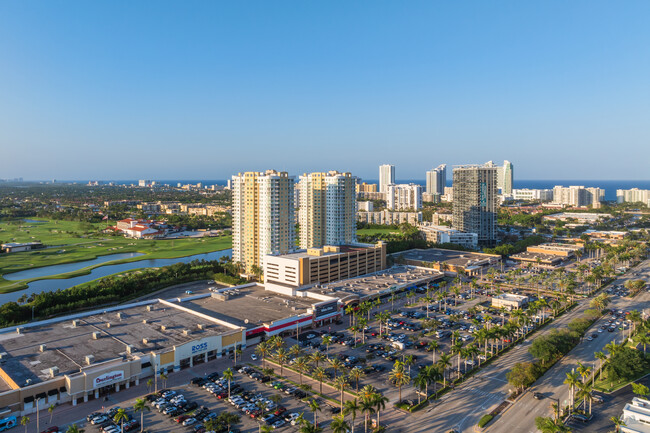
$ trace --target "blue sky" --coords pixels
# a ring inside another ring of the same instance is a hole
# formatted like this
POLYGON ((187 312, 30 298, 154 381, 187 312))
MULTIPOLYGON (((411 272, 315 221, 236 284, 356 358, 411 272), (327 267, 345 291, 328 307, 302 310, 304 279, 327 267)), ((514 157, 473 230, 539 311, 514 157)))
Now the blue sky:
POLYGON ((297 173, 338 168, 374 180, 379 163, 395 163, 398 178, 423 178, 426 170, 441 163, 456 164, 508 159, 514 163, 517 179, 647 179, 650 156, 650 1, 380 1, 109 1, 33 1, 5 0, 0 3, 0 178, 59 179, 223 179, 238 171, 274 168, 297 173))

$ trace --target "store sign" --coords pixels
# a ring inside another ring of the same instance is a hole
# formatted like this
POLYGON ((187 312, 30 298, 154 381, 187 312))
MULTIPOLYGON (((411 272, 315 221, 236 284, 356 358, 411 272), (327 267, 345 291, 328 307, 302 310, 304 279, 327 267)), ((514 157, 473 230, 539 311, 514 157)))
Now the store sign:
POLYGON ((315 312, 314 317, 317 318, 330 314, 335 313, 338 309, 338 300, 326 304, 320 305, 315 308, 315 312))
POLYGON ((204 343, 196 344, 191 346, 191 350, 192 354, 202 353, 203 352, 207 351, 208 347, 208 343, 206 342, 202 342, 204 343))
POLYGON ((93 387, 96 388, 108 385, 117 382, 124 380, 124 371, 112 371, 112 372, 104 374, 95 378, 93 382, 93 387))

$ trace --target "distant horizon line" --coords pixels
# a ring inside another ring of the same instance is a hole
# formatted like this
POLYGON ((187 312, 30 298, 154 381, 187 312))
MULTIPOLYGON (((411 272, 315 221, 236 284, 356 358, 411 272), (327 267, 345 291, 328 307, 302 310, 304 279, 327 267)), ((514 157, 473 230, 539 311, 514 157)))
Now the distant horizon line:
MULTIPOLYGON (((226 182, 230 179, 210 179, 206 178, 170 179, 143 178, 125 179, 60 179, 56 178, 50 179, 24 179, 21 181, 15 181, 14 178, 0 178, 0 182, 9 183, 32 183, 36 182, 40 183, 45 182, 51 183, 54 181, 63 183, 98 182, 133 182, 137 183, 140 180, 146 180, 160 182, 164 181, 168 182, 172 181, 177 182, 203 181, 220 182, 226 182)), ((571 179, 549 178, 531 178, 527 179, 514 179, 513 182, 540 181, 573 182, 632 182, 636 181, 641 182, 650 182, 650 179, 571 179)), ((415 180, 422 181, 426 181, 426 178, 402 178, 395 181, 410 181, 415 180)), ((366 178, 355 176, 364 181, 371 181, 378 182, 378 179, 366 178)), ((448 176, 447 180, 454 180, 448 176)))

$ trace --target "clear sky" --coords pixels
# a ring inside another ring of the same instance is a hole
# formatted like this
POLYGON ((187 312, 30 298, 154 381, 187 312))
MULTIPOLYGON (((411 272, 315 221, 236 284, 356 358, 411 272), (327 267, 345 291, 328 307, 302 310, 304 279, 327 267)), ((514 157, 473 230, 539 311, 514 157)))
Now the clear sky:
POLYGON ((395 163, 399 179, 424 178, 424 171, 441 163, 454 164, 509 160, 514 163, 517 179, 650 179, 650 1, 432 1, 275 1, 99 1, 1 0, 0 11, 0 178, 53 179, 225 179, 235 172, 276 168, 299 174, 306 171, 338 169, 376 180, 379 163, 395 163))

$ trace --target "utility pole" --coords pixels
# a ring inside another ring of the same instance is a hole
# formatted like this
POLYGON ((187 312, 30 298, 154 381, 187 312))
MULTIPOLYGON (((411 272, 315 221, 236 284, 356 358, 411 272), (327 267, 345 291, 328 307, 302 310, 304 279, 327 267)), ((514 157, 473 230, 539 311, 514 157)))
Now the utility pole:
POLYGON ((37 432, 40 432, 40 425, 39 414, 39 410, 40 398, 37 398, 36 400, 36 404, 37 412, 36 410, 37 416, 36 420, 37 422, 37 432))

